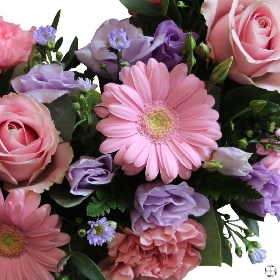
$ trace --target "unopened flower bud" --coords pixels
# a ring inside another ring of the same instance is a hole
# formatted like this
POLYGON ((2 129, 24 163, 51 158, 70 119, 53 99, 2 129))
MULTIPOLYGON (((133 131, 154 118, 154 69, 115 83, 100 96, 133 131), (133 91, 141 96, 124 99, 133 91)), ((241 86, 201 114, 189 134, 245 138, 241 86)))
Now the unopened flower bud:
POLYGON ((182 8, 187 8, 188 6, 187 7, 183 1, 178 1, 177 3, 177 7, 182 8))
POLYGON ((117 227, 117 223, 113 221, 108 221, 109 226, 116 228, 117 227))
POLYGON ((275 130, 275 124, 277 123, 273 122, 270 122, 267 126, 267 131, 271 133, 273 133, 275 130))
POLYGON ((253 235, 252 231, 248 229, 245 229, 243 230, 245 235, 247 236, 245 237, 252 237, 253 235))
POLYGON ((257 113, 267 104, 267 101, 263 100, 252 100, 250 103, 249 107, 251 108, 252 112, 257 113))
POLYGON ((251 241, 251 244, 253 248, 261 248, 261 244, 259 242, 255 241, 251 241))
POLYGON ((245 138, 241 138, 243 139, 239 139, 238 142, 238 148, 243 149, 243 150, 246 149, 246 148, 248 144, 247 139, 245 138))
POLYGON ((245 133, 247 137, 251 138, 253 135, 253 131, 251 130, 247 130, 245 133))
POLYGON ((78 234, 82 239, 87 233, 88 232, 84 229, 81 229, 79 231, 78 229, 78 234))
POLYGON ((55 45, 55 41, 53 40, 51 40, 47 42, 47 46, 50 50, 54 49, 55 45))
POLYGON ((120 63, 121 67, 129 67, 130 66, 129 62, 123 61, 121 62, 120 63))
POLYGON ((187 61, 187 65, 189 69, 190 71, 195 64, 196 64, 196 60, 193 54, 192 53, 189 57, 188 55, 187 61))
POLYGON ((202 164, 201 166, 209 171, 215 171, 220 170, 223 166, 221 162, 218 162, 214 160, 205 160, 202 164))
POLYGON ((224 82, 224 81, 227 77, 231 66, 232 64, 233 58, 231 55, 231 57, 215 66, 209 79, 210 79, 210 81, 216 84, 220 84, 220 83, 224 82))
POLYGON ((192 34, 192 32, 187 32, 187 36, 185 41, 184 44, 184 48, 182 52, 185 55, 190 56, 193 52, 196 47, 196 42, 192 34))
POLYGON ((209 54, 211 51, 209 47, 202 42, 197 46, 197 47, 195 51, 198 57, 198 58, 203 59, 204 59, 208 58, 209 54))
POLYGON ((74 108, 77 112, 78 111, 81 109, 81 105, 77 102, 76 102, 74 103, 73 104, 74 108))
POLYGON ((236 255, 240 258, 242 257, 242 251, 241 247, 236 247, 235 250, 236 255))
POLYGON ((61 61, 62 57, 63 59, 63 54, 61 52, 57 51, 56 54, 56 60, 61 61))
POLYGON ((227 244, 230 249, 232 248, 232 243, 228 240, 226 240, 227 244))

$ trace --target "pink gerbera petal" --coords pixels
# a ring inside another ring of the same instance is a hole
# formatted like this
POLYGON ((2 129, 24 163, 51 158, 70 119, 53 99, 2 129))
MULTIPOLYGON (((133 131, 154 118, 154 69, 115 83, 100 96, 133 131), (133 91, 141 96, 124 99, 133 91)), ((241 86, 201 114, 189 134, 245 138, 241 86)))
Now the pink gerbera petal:
POLYGON ((218 113, 211 108, 214 104, 214 98, 207 94, 204 83, 194 75, 187 76, 188 67, 184 64, 178 64, 169 74, 165 65, 151 58, 147 65, 139 61, 130 68, 126 67, 122 69, 123 79, 123 85, 109 84, 102 96, 102 101, 110 111, 110 115, 97 124, 97 129, 108 138, 100 146, 101 153, 117 151, 113 162, 120 165, 127 175, 136 174, 146 167, 146 179, 150 181, 155 179, 159 172, 164 183, 169 183, 179 175, 184 179, 189 178, 192 170, 197 170, 201 165, 201 161, 211 154, 217 146, 216 142, 221 136, 220 129, 217 121, 218 113))
POLYGON ((29 212, 33 208, 27 205, 33 201, 37 207, 40 202, 40 194, 30 191, 24 193, 21 189, 11 190, 4 203, 2 198, 2 192, 0 189, 0 203, 5 213, 13 209, 10 215, 6 215, 5 220, 0 220, 0 263, 1 279, 10 280, 8 279, 19 280, 27 279, 34 280, 53 280, 54 276, 49 272, 58 271, 57 266, 60 259, 64 257, 66 253, 57 247, 67 244, 70 240, 70 235, 61 232, 57 227, 58 215, 49 216, 50 212, 50 205, 44 205, 39 208, 29 212), (28 211, 24 211, 26 207, 28 211))

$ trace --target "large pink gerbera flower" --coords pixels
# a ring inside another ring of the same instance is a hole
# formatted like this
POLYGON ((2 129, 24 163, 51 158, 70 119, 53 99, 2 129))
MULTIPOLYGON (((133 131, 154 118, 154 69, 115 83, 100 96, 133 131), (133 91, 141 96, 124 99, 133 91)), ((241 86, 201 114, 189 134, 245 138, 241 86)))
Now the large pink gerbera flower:
POLYGON ((50 205, 44 205, 38 208, 40 201, 40 195, 31 191, 26 193, 21 189, 10 191, 5 201, 0 189, 0 278, 3 280, 30 280, 44 280, 55 279, 49 271, 54 272, 61 271, 62 267, 57 269, 58 261, 67 254, 57 247, 67 244, 70 240, 69 234, 59 232, 61 226, 58 215, 53 215, 49 216, 51 209, 50 205))
MULTIPOLYGON (((166 66, 162 63, 158 63, 155 59, 150 59, 147 65, 140 62, 130 68, 126 67, 122 69, 121 76, 124 84, 120 85, 112 83, 105 85, 101 100, 109 115, 97 124, 97 129, 108 138, 100 146, 101 153, 111 153, 118 150, 113 161, 121 166, 127 175, 132 175, 136 174, 146 167, 146 179, 150 181, 156 178, 159 172, 164 183, 169 183, 178 175, 184 179, 189 179, 192 170, 197 170, 201 165, 201 161, 209 158, 212 151, 217 148, 216 140, 222 136, 217 121, 218 113, 211 108, 214 104, 214 97, 208 95, 203 82, 193 75, 187 76, 188 69, 186 64, 179 64, 169 73, 166 66)), ((96 112, 101 116, 105 117, 107 113, 97 107, 96 112)))

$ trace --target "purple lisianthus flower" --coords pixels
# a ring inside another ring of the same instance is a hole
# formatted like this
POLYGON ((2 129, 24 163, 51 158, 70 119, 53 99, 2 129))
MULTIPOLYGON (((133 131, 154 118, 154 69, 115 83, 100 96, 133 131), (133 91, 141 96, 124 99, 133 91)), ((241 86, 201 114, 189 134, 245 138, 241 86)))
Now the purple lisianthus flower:
POLYGON ((113 31, 109 32, 108 36, 109 38, 109 45, 114 49, 118 49, 116 50, 120 51, 124 49, 129 47, 130 46, 130 42, 126 37, 126 33, 122 28, 119 30, 117 30, 116 27, 113 31))
MULTIPOLYGON (((162 44, 153 51, 152 56, 154 58, 158 61, 164 63, 168 68, 170 70, 176 65, 183 62, 183 58, 182 51, 184 46, 184 42, 187 34, 182 31, 182 29, 177 26, 173 20, 165 20, 159 24, 156 30, 154 35, 155 37, 159 35, 164 35, 164 43, 162 44)), ((194 38, 197 39, 199 34, 193 33, 194 38)))
POLYGON ((145 230, 148 228, 154 228, 158 226, 171 226, 175 229, 188 219, 188 215, 200 216, 207 212, 210 208, 209 200, 204 195, 194 192, 193 188, 189 187, 187 183, 183 182, 178 185, 171 185, 173 184, 166 185, 162 182, 151 183, 149 182, 143 184, 138 187, 135 193, 134 204, 134 209, 131 210, 130 214, 132 225, 132 229, 136 232, 141 234, 145 230))
POLYGON ((102 217, 104 218, 99 219, 96 221, 88 221, 88 225, 90 225, 91 229, 87 231, 87 241, 88 239, 90 245, 95 245, 93 246, 100 245, 100 246, 104 243, 113 239, 115 232, 116 225, 117 224, 108 222, 106 217, 102 217))
POLYGON ((261 217, 263 217, 268 213, 272 215, 280 214, 280 176, 276 170, 267 170, 265 166, 260 162, 253 164, 252 166, 253 170, 248 172, 246 176, 240 178, 245 181, 261 194, 263 198, 258 200, 244 201, 237 201, 236 203, 242 208, 247 211, 255 214, 261 217))
POLYGON ((256 248, 252 250, 254 251, 248 254, 250 260, 252 264, 261 263, 263 262, 266 257, 266 251, 260 248, 256 248))
MULTIPOLYGON (((45 65, 36 65, 26 74, 19 76, 15 78, 11 81, 12 86, 17 93, 23 93, 40 102, 45 103, 50 103, 59 97, 65 94, 68 94, 80 88, 80 85, 78 81, 74 79, 74 72, 70 71, 63 71, 63 66, 56 64, 49 64, 45 65)), ((98 86, 93 84, 92 87, 94 89, 98 86)))
POLYGON ((221 164, 222 168, 218 170, 221 174, 229 176, 241 177, 246 175, 248 171, 252 170, 252 166, 248 163, 248 159, 251 157, 252 153, 248 153, 234 147, 220 147, 212 153, 211 160, 213 160, 221 164))
POLYGON ((81 156, 79 160, 72 164, 70 166, 67 172, 66 177, 68 181, 71 188, 70 192, 75 195, 81 195, 86 196, 90 194, 94 191, 94 185, 99 185, 106 184, 110 183, 115 172, 118 168, 118 166, 114 164, 112 158, 110 154, 106 154, 96 158, 84 156, 81 156))
POLYGON ((56 29, 48 25, 45 27, 42 26, 35 30, 34 29, 33 35, 33 39, 38 43, 42 45, 47 45, 49 41, 54 41, 56 36, 56 29))
POLYGON ((106 69, 112 79, 117 79, 118 75, 118 68, 117 57, 115 53, 109 51, 107 47, 108 41, 108 35, 115 30, 123 30, 126 34, 126 38, 130 43, 129 47, 122 49, 122 60, 129 63, 130 65, 134 65, 137 61, 141 61, 145 63, 152 57, 152 51, 164 42, 164 36, 162 33, 156 37, 152 37, 144 36, 142 30, 129 23, 129 19, 125 19, 120 21, 116 19, 111 19, 106 21, 98 28, 91 41, 88 45, 74 52, 75 53, 79 61, 85 65, 98 75, 106 78, 110 78, 106 72, 100 69, 100 64, 104 62, 107 66, 106 69))

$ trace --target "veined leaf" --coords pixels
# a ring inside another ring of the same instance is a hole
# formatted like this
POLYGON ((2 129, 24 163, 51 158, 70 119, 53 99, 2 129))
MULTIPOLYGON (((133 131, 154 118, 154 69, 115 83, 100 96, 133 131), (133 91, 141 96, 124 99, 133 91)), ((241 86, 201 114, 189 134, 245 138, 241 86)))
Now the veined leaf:
POLYGON ((120 1, 127 9, 144 15, 153 16, 159 16, 161 13, 161 8, 157 6, 146 0, 120 0, 120 1))
POLYGON ((55 17, 51 25, 53 28, 57 29, 58 24, 59 22, 61 10, 59 10, 55 16, 55 17))
POLYGON ((166 15, 166 14, 168 10, 169 0, 161 0, 162 14, 165 15, 166 15))

